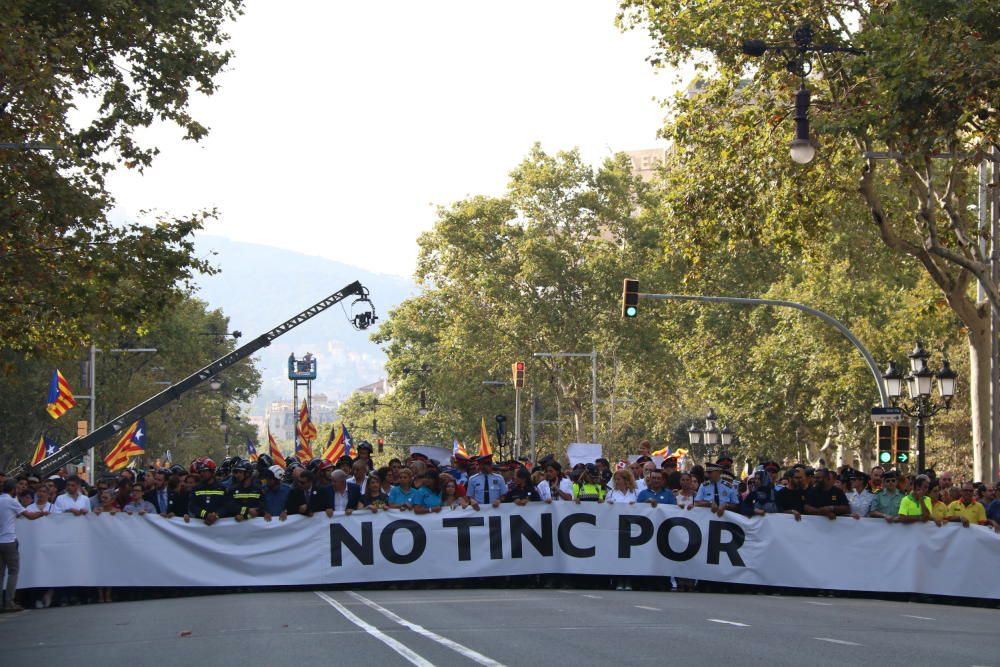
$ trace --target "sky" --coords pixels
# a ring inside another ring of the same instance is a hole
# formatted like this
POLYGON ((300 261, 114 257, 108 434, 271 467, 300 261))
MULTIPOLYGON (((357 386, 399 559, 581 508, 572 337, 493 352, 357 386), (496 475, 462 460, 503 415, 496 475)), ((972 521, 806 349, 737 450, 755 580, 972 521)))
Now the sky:
POLYGON ((644 32, 621 32, 614 26, 615 0, 385 1, 376 4, 327 0, 248 0, 245 14, 229 30, 235 56, 215 95, 195 98, 192 115, 211 130, 201 142, 182 141, 178 128, 159 124, 139 135, 162 150, 145 174, 121 169, 108 180, 122 218, 136 218, 144 208, 180 215, 203 208, 218 207, 221 217, 209 225, 206 233, 304 252, 390 274, 410 276, 416 263, 416 237, 433 226, 436 208, 475 194, 502 195, 508 175, 537 140, 547 152, 577 148, 593 164, 614 152, 663 146, 655 136, 665 114, 657 100, 670 96, 682 82, 673 72, 655 70, 645 61, 651 46, 644 32))

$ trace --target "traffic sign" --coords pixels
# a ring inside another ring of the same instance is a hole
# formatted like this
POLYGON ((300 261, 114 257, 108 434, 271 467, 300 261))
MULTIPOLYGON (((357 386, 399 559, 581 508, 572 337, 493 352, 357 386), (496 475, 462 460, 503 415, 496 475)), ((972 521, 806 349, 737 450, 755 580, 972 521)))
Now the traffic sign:
POLYGON ((900 423, 904 421, 904 416, 901 408, 897 407, 873 407, 871 410, 871 418, 872 422, 885 424, 894 423, 900 423))

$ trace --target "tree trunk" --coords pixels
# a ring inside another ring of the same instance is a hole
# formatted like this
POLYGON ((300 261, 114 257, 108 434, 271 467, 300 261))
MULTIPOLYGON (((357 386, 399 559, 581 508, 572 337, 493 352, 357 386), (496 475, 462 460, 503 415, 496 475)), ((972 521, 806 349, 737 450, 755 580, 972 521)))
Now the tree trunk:
POLYGON ((989 336, 988 324, 983 317, 984 327, 969 328, 968 338, 970 359, 970 374, 971 386, 969 387, 974 480, 993 480, 989 458, 990 428, 990 370, 991 344, 989 336))

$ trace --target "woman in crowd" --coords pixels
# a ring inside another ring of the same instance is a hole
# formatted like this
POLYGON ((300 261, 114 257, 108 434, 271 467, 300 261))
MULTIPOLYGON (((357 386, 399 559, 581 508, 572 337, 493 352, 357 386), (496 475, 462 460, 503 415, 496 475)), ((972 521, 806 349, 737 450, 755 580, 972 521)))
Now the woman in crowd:
POLYGON ((515 471, 513 484, 500 502, 513 503, 519 506, 525 505, 531 501, 540 501, 539 495, 531 481, 531 475, 529 471, 522 467, 520 467, 515 471))
POLYGON ((442 502, 440 479, 440 475, 434 472, 428 471, 421 476, 421 493, 418 501, 413 508, 416 514, 425 514, 431 512, 441 512, 442 502))
POLYGON ((551 488, 546 478, 543 470, 535 470, 531 475, 531 483, 534 487, 541 501, 548 503, 552 503, 552 493, 551 488))
POLYGON ((561 466, 558 462, 554 460, 547 463, 545 469, 546 480, 549 485, 551 498, 554 500, 573 500, 573 486, 571 481, 562 475, 561 466))
POLYGON ((467 499, 459 495, 457 482, 454 477, 447 473, 441 473, 439 477, 439 482, 441 490, 441 505, 451 509, 455 509, 459 507, 464 508, 468 506, 467 499))
POLYGON ((382 481, 377 473, 370 473, 365 489, 365 493, 361 497, 356 509, 370 509, 373 513, 380 509, 385 509, 388 504, 388 496, 383 490, 382 485, 382 481))
POLYGON ((612 503, 635 504, 637 499, 636 483, 630 468, 623 468, 614 473, 611 481, 612 485, 612 489, 608 492, 605 498, 605 502, 612 503))
POLYGON ((932 516, 935 521, 944 521, 946 518, 948 504, 941 500, 941 490, 939 482, 935 480, 931 485, 928 494, 932 504, 932 516))
POLYGON ((94 514, 100 514, 104 512, 109 512, 112 516, 121 510, 121 506, 117 503, 115 493, 110 489, 106 489, 100 492, 100 500, 98 505, 94 510, 94 514))
POLYGON ((392 488, 388 496, 388 507, 393 509, 412 510, 419 502, 419 497, 423 492, 419 489, 415 488, 412 484, 413 475, 409 468, 400 468, 398 472, 398 484, 392 488))
POLYGON ((682 473, 680 477, 680 489, 674 494, 678 507, 684 509, 692 509, 694 502, 694 497, 698 483, 692 475, 687 473, 682 473))

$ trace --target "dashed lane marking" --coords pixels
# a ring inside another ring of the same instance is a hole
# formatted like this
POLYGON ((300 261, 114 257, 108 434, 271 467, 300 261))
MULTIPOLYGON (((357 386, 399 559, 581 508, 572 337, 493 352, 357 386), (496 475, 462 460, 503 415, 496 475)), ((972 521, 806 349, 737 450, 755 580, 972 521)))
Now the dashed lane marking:
POLYGON ((932 621, 936 619, 928 617, 914 615, 904 614, 901 616, 914 619, 932 621))
POLYGON ((663 611, 659 608, 649 606, 639 605, 634 605, 636 608, 645 610, 654 611, 663 611))
POLYGON ((708 621, 723 624, 731 625, 739 627, 750 627, 748 624, 720 619, 707 619, 708 621))
POLYGON ((843 645, 854 646, 863 646, 862 644, 845 640, 836 639, 834 638, 817 637, 813 639, 821 641, 843 645))

